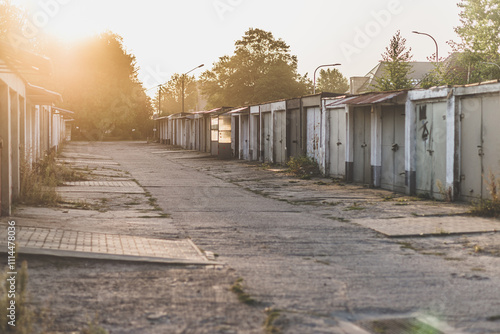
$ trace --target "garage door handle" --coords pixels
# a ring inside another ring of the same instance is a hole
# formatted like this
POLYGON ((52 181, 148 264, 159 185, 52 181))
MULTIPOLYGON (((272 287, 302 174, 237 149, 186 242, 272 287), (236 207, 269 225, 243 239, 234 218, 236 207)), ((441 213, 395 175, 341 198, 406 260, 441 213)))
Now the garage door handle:
POLYGON ((365 143, 361 145, 362 148, 366 148, 367 146, 367 144, 365 143))
POLYGON ((434 152, 434 150, 427 150, 431 156, 434 152))
POLYGON ((478 155, 480 156, 484 156, 483 147, 481 146, 477 146, 478 148, 478 155))
POLYGON ((339 146, 343 144, 341 142, 337 142, 337 146, 339 146))
POLYGON ((297 140, 294 140, 291 142, 296 144, 297 142, 297 140))
POLYGON ((397 151, 399 150, 399 145, 397 144, 393 144, 392 147, 392 151, 396 152, 397 151))

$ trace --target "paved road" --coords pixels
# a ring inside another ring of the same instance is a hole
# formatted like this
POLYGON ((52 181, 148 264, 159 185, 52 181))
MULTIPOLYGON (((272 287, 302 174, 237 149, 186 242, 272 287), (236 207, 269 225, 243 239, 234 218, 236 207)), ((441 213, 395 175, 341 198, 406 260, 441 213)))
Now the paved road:
MULTIPOLYGON (((405 240, 390 239, 370 229, 337 217, 336 203, 320 207, 274 199, 258 191, 250 191, 240 183, 243 174, 247 181, 253 178, 254 183, 271 172, 262 172, 237 162, 225 162, 212 159, 194 152, 173 152, 160 145, 137 143, 107 143, 98 148, 104 154, 109 155, 126 170, 157 199, 162 209, 171 215, 174 223, 184 236, 191 237, 197 246, 218 255, 218 260, 232 267, 244 280, 246 291, 264 306, 281 311, 276 324, 284 328, 286 333, 341 333, 342 321, 358 321, 363 319, 399 317, 419 312, 433 316, 453 327, 455 332, 486 333, 500 332, 500 322, 495 320, 500 314, 500 277, 498 270, 500 264, 498 256, 469 258, 465 249, 458 257, 444 257, 437 254, 419 252, 405 240)), ((354 218, 374 216, 386 218, 387 210, 380 204, 368 203, 367 209, 357 211, 350 206, 354 218)), ((459 239, 434 239, 432 243, 442 245, 448 242, 460 248, 459 239)), ((355 202, 361 200, 356 194, 352 193, 355 202)), ((410 216, 408 209, 404 214, 410 216)))

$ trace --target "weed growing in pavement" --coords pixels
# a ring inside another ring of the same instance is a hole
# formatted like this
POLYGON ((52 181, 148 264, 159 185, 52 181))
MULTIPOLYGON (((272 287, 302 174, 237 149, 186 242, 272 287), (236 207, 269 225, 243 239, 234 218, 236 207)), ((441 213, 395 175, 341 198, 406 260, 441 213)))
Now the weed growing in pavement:
POLYGON ((232 286, 230 290, 237 295, 238 300, 243 303, 248 305, 252 305, 256 304, 256 301, 248 294, 244 291, 243 284, 243 280, 242 278, 238 278, 232 286))
POLYGON ((482 199, 477 201, 473 203, 473 207, 470 213, 475 216, 488 217, 500 217, 500 195, 499 191, 500 185, 500 181, 497 181, 495 175, 490 172, 489 177, 487 184, 490 194, 491 199, 482 199))
POLYGON ((95 317, 93 321, 89 321, 89 322, 86 328, 84 328, 81 332, 81 334, 109 334, 109 332, 100 326, 98 325, 97 316, 95 317))
POLYGON ((301 156, 299 157, 292 157, 288 163, 287 162, 288 171, 292 174, 301 178, 302 179, 309 179, 312 177, 320 175, 319 165, 315 160, 310 158, 306 156, 301 156))
POLYGON ((29 205, 35 205, 54 206, 61 200, 56 192, 54 187, 61 185, 66 181, 81 181, 87 179, 87 174, 74 170, 63 164, 58 164, 56 160, 56 152, 53 151, 45 155, 45 157, 36 163, 32 164, 23 159, 21 162, 20 175, 21 180, 20 189, 20 195, 17 202, 29 205))
POLYGON ((446 202, 451 202, 452 200, 452 190, 450 186, 447 190, 439 179, 436 182, 436 185, 441 196, 441 199, 445 201, 446 202))
POLYGON ((352 211, 361 210, 365 210, 365 208, 360 206, 358 203, 354 202, 352 206, 348 207, 343 211, 352 211))
POLYGON ((279 316, 281 315, 281 311, 268 308, 264 311, 266 312, 267 316, 264 322, 264 330, 266 334, 277 334, 281 333, 281 329, 278 327, 274 325, 274 323, 279 316))

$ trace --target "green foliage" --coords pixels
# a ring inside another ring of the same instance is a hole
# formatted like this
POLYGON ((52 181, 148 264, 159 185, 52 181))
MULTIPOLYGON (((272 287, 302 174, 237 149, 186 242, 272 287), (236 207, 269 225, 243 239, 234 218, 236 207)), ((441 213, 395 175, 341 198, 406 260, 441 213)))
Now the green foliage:
POLYGON ((235 51, 233 55, 220 57, 218 62, 214 63, 212 69, 204 72, 201 78, 202 82, 202 92, 208 99, 208 104, 213 107, 222 106, 236 106, 252 104, 303 95, 311 91, 311 81, 297 73, 297 57, 290 54, 290 48, 282 39, 275 39, 272 33, 259 29, 250 28, 241 39, 235 42, 235 51))
POLYGON ((412 57, 411 52, 411 48, 407 49, 406 44, 406 39, 402 37, 399 29, 396 34, 391 39, 390 44, 382 55, 382 61, 381 66, 383 66, 383 74, 381 77, 377 78, 374 86, 374 90, 381 91, 388 91, 402 89, 408 89, 413 87, 413 84, 408 75, 412 73, 412 67, 410 63, 412 57))
POLYGON ((457 6, 462 9, 459 15, 461 26, 455 27, 455 31, 462 41, 458 43, 452 43, 458 50, 474 53, 493 56, 494 58, 498 58, 498 53, 500 46, 500 0, 461 0, 457 6))
POLYGON ((306 156, 302 156, 298 157, 292 157, 287 164, 288 168, 289 168, 289 172, 303 179, 309 179, 314 176, 316 176, 320 174, 318 163, 312 159, 306 156))
MULTIPOLYGON (((169 115, 182 112, 182 74, 174 74, 166 84, 161 87, 161 115, 169 115)), ((197 83, 194 76, 185 76, 184 81, 184 111, 186 112, 196 108, 198 96, 197 83)), ((155 102, 157 111, 158 109, 158 93, 155 102)))
POLYGON ((344 77, 339 70, 334 68, 334 69, 320 70, 320 75, 317 81, 317 87, 316 92, 324 92, 341 93, 346 93, 349 89, 348 79, 344 77))
POLYGON ((27 288, 28 276, 27 262, 23 260, 21 267, 18 271, 15 283, 16 288, 15 307, 15 317, 16 315, 15 327, 11 326, 7 323, 8 308, 10 305, 10 300, 9 295, 10 283, 6 279, 11 276, 7 274, 10 270, 6 268, 4 272, 0 274, 2 284, 0 284, 0 318, 2 319, 0 322, 0 333, 29 334, 33 333, 33 319, 34 315, 29 306, 29 301, 27 288))
POLYGON ((500 78, 499 56, 500 38, 500 0, 461 0, 457 6, 462 9, 459 15, 461 26, 455 27, 455 31, 460 38, 460 42, 449 41, 449 43, 454 52, 449 58, 441 62, 424 80, 422 87, 427 88, 432 86, 449 85, 460 85, 486 81, 500 78))

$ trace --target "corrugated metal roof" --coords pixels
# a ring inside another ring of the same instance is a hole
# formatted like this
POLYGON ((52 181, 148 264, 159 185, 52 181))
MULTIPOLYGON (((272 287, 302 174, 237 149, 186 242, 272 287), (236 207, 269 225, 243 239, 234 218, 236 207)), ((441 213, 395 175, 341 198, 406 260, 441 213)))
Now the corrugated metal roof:
POLYGON ((231 114, 248 114, 250 111, 250 107, 243 107, 241 108, 235 109, 228 112, 226 113, 231 114))
POLYGON ((371 104, 375 104, 385 102, 389 100, 404 94, 407 94, 407 91, 392 91, 394 92, 389 92, 369 93, 361 95, 351 96, 342 98, 325 106, 329 107, 333 107, 343 105, 354 105, 371 104))
POLYGON ((57 107, 53 107, 52 109, 56 110, 62 113, 73 114, 74 114, 74 112, 69 110, 57 107))
POLYGON ((62 95, 56 92, 51 91, 44 88, 27 83, 26 90, 28 99, 29 99, 34 103, 42 104, 45 103, 50 104, 56 102, 63 102, 62 95))

